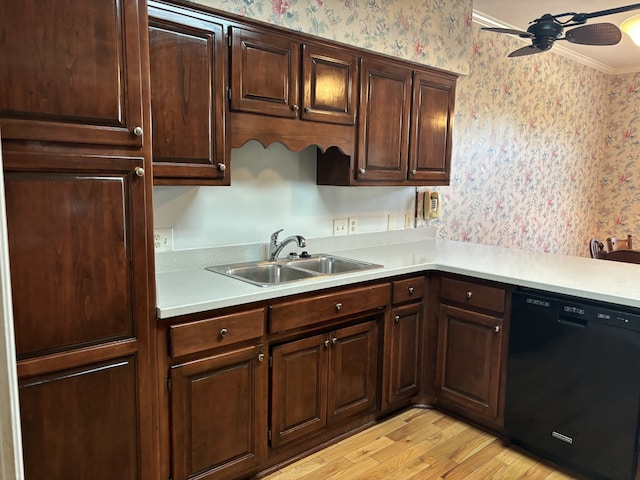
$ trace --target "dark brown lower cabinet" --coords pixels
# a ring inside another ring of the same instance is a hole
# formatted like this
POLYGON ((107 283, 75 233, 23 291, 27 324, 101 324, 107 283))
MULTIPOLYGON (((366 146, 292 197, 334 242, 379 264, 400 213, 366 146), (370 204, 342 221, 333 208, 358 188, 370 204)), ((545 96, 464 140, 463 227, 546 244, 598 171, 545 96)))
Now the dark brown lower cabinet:
POLYGON ((383 406, 392 406, 407 401, 418 394, 420 387, 422 340, 421 342, 423 302, 396 307, 392 310, 391 315, 387 320, 385 329, 386 345, 388 351, 385 357, 388 372, 387 376, 386 389, 383 393, 383 406))
POLYGON ((330 425, 363 413, 373 411, 376 405, 377 351, 377 322, 373 320, 275 346, 271 350, 272 363, 271 386, 271 446, 276 447, 315 434, 330 425))
POLYGON ((171 368, 171 418, 172 480, 200 479, 228 480, 240 478, 258 470, 266 454, 267 442, 266 412, 267 398, 267 366, 261 345, 245 347, 176 365, 171 368))
POLYGON ((25 478, 31 480, 69 479, 112 479, 133 480, 138 479, 139 462, 136 441, 137 436, 136 395, 136 366, 134 357, 126 357, 109 361, 37 376, 20 381, 19 385, 24 455, 25 478))
POLYGON ((504 338, 503 333, 503 319, 498 317, 447 305, 441 305, 438 316, 439 320, 438 365, 436 376, 436 388, 438 405, 470 413, 474 419, 480 418, 492 423, 501 424, 502 420, 499 416, 499 409, 501 389, 502 363, 504 338))

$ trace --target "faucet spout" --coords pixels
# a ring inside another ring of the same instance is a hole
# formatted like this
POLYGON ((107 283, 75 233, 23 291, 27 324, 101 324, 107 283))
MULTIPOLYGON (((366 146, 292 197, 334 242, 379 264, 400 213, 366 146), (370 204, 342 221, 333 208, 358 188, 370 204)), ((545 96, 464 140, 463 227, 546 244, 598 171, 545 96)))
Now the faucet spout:
POLYGON ((302 248, 306 246, 306 238, 300 235, 295 235, 288 237, 280 243, 278 243, 278 234, 284 230, 280 229, 272 234, 270 238, 269 252, 268 256, 270 261, 275 261, 285 246, 290 243, 295 242, 297 243, 298 247, 302 248))

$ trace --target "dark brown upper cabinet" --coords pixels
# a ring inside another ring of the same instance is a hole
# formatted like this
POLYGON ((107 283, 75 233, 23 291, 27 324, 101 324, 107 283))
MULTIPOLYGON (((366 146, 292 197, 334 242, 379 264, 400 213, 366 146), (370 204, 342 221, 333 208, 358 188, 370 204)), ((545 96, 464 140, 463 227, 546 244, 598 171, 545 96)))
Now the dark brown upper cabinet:
POLYGON ((452 127, 456 79, 455 75, 433 70, 417 69, 415 65, 375 56, 363 56, 361 66, 360 106, 358 114, 358 130, 357 155, 353 159, 335 149, 318 153, 317 182, 322 185, 417 185, 447 185, 449 181, 452 127))
POLYGON ((297 151, 314 144, 324 149, 334 145, 351 155, 355 149, 355 124, 358 94, 358 57, 348 49, 304 41, 297 35, 233 25, 230 29, 231 47, 231 83, 230 88, 231 132, 234 147, 240 146, 249 140, 255 139, 266 145, 278 141, 297 151))
POLYGON ((409 134, 409 126, 411 110, 411 68, 400 68, 396 65, 381 60, 365 58, 362 62, 360 113, 358 125, 358 150, 355 175, 356 181, 371 182, 388 181, 395 182, 407 180, 407 173, 409 134))
POLYGON ((210 15, 185 8, 162 3, 149 2, 149 32, 154 180, 154 184, 168 184, 229 185, 228 161, 230 152, 227 146, 225 121, 226 55, 225 26, 210 15))
POLYGON ((59 2, 27 0, 19 2, 1 2, 0 9, 2 24, 0 51, 0 121, 3 138, 8 139, 137 147, 143 144, 142 81, 138 7, 138 0, 106 0, 98 2, 88 2, 84 0, 69 0, 60 8, 59 2))
POLYGON ((449 180, 452 143, 452 133, 455 96, 456 78, 451 75, 434 72, 415 71, 413 76, 412 117, 409 152, 408 179, 426 185, 449 185, 449 180))

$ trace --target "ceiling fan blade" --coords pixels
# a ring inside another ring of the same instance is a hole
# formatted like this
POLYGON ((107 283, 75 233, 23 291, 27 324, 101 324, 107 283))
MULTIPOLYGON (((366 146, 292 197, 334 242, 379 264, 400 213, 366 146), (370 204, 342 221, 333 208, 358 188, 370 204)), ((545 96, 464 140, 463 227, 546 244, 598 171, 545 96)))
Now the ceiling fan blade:
POLYGON ((510 53, 508 57, 514 58, 512 57, 518 57, 528 55, 536 54, 545 51, 540 49, 533 45, 523 47, 510 53))
POLYGON ((504 28, 495 28, 483 27, 482 30, 494 32, 499 33, 503 33, 520 36, 520 37, 525 38, 532 38, 534 35, 528 32, 519 30, 504 28))
POLYGON ((577 27, 567 31, 564 39, 571 43, 589 45, 614 45, 620 42, 622 35, 619 29, 616 25, 609 23, 598 23, 577 27))

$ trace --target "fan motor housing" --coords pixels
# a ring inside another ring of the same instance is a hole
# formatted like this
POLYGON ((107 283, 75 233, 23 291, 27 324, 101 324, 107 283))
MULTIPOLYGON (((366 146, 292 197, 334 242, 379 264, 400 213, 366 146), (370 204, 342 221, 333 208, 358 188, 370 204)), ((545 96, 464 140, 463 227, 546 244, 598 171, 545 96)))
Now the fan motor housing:
POLYGON ((545 51, 550 49, 556 40, 562 36, 563 30, 563 26, 556 22, 551 15, 544 15, 541 19, 529 27, 527 31, 535 36, 532 40, 533 44, 539 49, 545 51))

